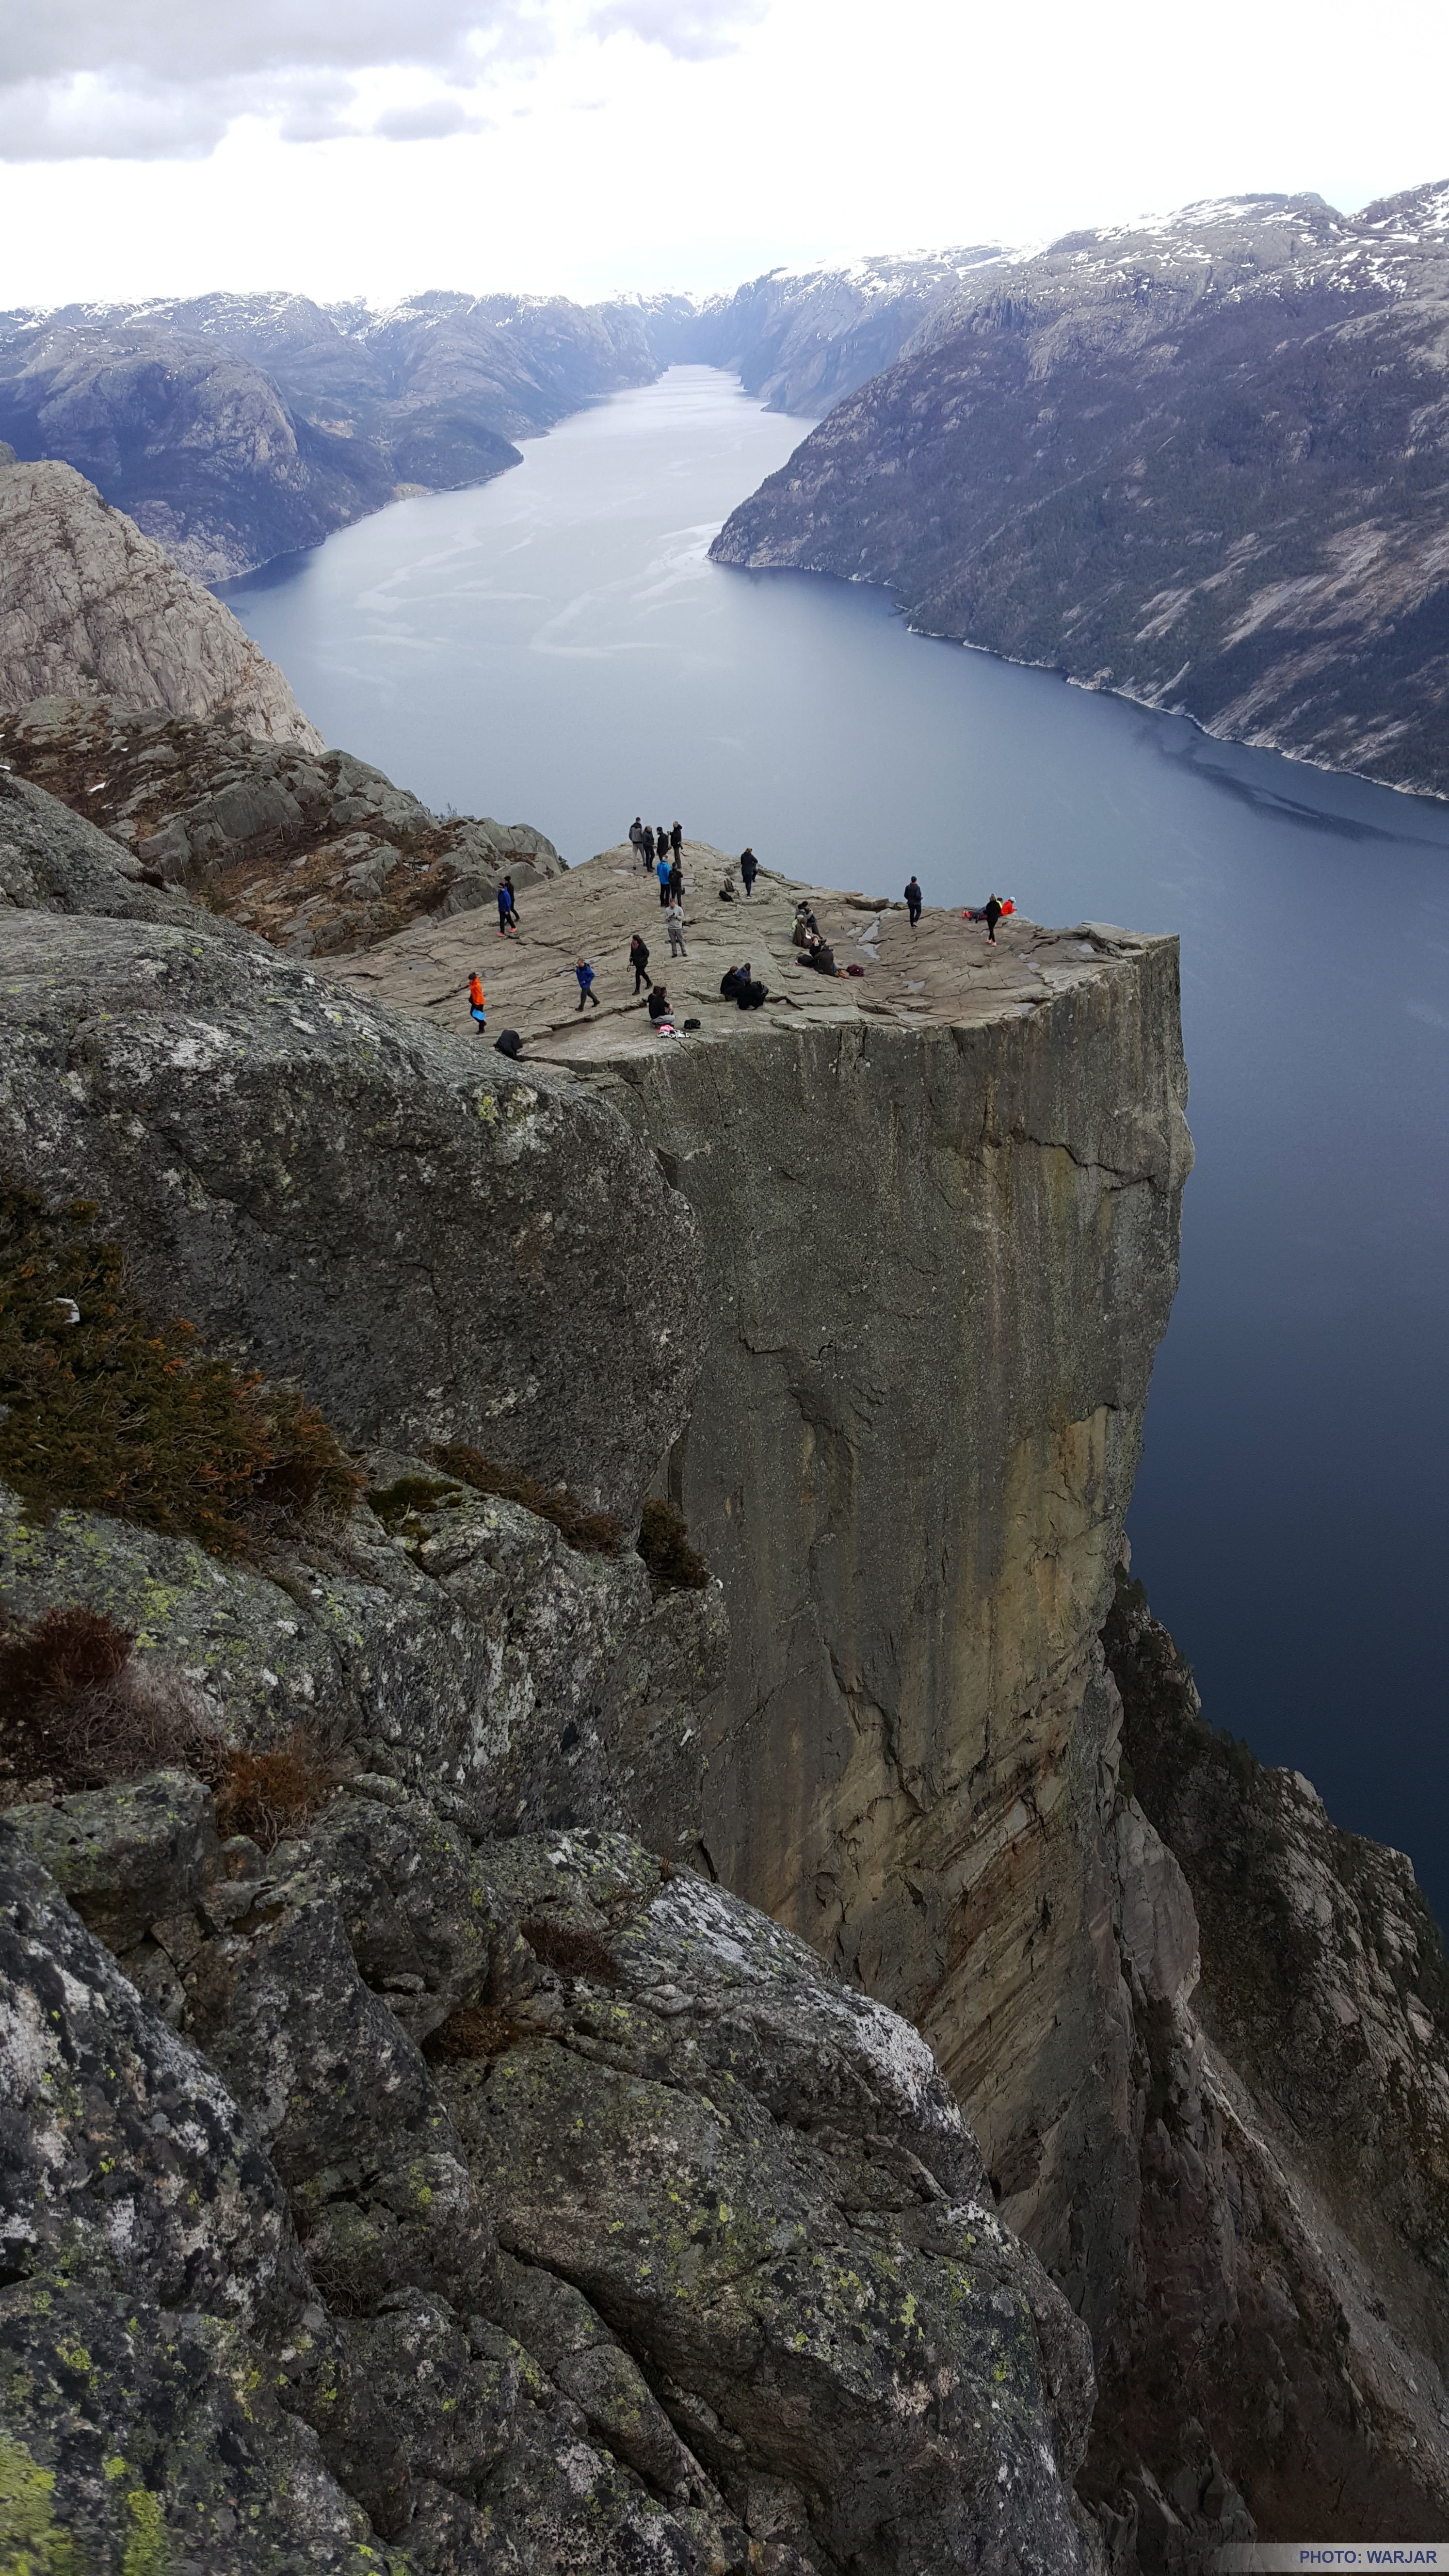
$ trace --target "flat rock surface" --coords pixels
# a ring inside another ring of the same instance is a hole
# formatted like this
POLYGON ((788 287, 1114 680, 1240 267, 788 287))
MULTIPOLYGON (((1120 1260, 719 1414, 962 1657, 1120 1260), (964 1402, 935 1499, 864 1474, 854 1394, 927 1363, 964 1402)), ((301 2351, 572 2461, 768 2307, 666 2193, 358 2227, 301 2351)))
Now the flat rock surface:
POLYGON ((1059 992, 1093 979, 1117 956, 1138 956, 1157 941, 1097 924, 1050 930, 1013 915, 1000 925, 994 950, 983 925, 965 921, 959 910, 928 909, 913 933, 902 901, 811 888, 764 869, 745 900, 734 860, 704 843, 684 843, 686 958, 672 960, 656 886, 621 844, 520 899, 521 930, 502 940, 488 915, 415 924, 359 958, 347 974, 360 991, 449 1029, 468 1029, 467 979, 476 966, 488 999, 488 1039, 512 1026, 536 1059, 582 1066, 660 1047, 628 964, 629 939, 636 930, 650 948, 649 973, 666 985, 678 1025, 696 1016, 702 1027, 678 1044, 730 1034, 755 1039, 780 1023, 974 1023, 1033 1012, 1059 992), (790 942, 797 903, 807 897, 842 969, 832 978, 809 967, 790 942), (762 1009, 742 1012, 718 992, 726 969, 747 960, 770 994, 762 1009), (581 954, 595 965, 599 1008, 578 1008, 574 963, 581 954), (718 899, 724 883, 735 889, 732 904, 718 899))

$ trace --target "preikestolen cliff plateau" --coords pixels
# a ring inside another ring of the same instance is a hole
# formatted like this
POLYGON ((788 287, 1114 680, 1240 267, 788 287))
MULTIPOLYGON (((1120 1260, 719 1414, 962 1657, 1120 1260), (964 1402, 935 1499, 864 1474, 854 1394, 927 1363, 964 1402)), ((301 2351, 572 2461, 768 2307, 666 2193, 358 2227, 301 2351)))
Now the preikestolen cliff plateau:
POLYGON ((1201 2576, 1334 2563, 1449 2565, 1449 1727, 1441 1617, 1449 1398, 1449 181, 1430 179, 1445 30, 1396 0, 1305 67, 1284 0, 1215 40, 1046 5, 1029 82, 999 30, 915 0, 892 29, 800 0, 235 14, 79 4, 0 53, 0 198, 13 244, 0 346, 0 2576, 1201 2576))

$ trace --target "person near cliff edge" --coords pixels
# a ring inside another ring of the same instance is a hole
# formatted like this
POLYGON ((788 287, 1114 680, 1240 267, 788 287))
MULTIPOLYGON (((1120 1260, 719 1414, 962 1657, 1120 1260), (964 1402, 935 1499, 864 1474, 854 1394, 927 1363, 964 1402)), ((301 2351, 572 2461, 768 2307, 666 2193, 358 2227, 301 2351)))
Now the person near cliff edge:
POLYGON ((923 906, 923 896, 917 877, 913 873, 903 891, 908 911, 910 925, 913 931, 918 924, 923 906))
POLYGON ((661 842, 655 869, 659 890, 660 909, 666 908, 670 898, 669 882, 672 869, 672 862, 668 852, 667 838, 661 842))
POLYGON ((591 963, 580 957, 576 960, 575 972, 580 994, 575 1009, 582 1011, 586 1001, 598 1008, 598 999, 592 988, 595 971, 591 963))
POLYGON ((679 860, 682 855, 682 844, 683 836, 681 823, 676 819, 671 828, 669 836, 670 848, 675 859, 679 860))
POLYGON ((644 832, 640 816, 636 815, 629 831, 628 836, 636 861, 643 862, 644 854, 644 832))
POLYGON ((655 862, 655 836, 652 826, 644 826, 642 830, 641 842, 644 864, 651 869, 655 862))
POLYGON ((758 871, 758 863, 752 848, 747 846, 740 856, 739 867, 746 897, 752 896, 753 887, 758 871))
POLYGON ((670 902, 683 901, 685 889, 682 861, 677 855, 671 861, 667 883, 670 902))
POLYGON ((671 958, 686 956, 684 936, 684 917, 682 905, 677 899, 673 899, 667 908, 665 917, 668 931, 671 958))
POLYGON ((996 929, 1005 909, 994 891, 989 897, 982 916, 987 923, 988 944, 996 945, 996 929))
POLYGON ((665 1023, 672 1025, 673 1016, 664 985, 656 982, 651 990, 647 1007, 651 1023, 656 1028, 665 1023))
POLYGON ((469 977, 468 992, 470 1013, 479 1034, 483 1034, 486 1028, 486 1007, 485 996, 479 975, 475 972, 469 977))
POLYGON ((647 945, 638 933, 631 936, 629 952, 629 963, 634 972, 634 995, 636 999, 642 988, 652 989, 652 979, 647 972, 650 952, 647 945))

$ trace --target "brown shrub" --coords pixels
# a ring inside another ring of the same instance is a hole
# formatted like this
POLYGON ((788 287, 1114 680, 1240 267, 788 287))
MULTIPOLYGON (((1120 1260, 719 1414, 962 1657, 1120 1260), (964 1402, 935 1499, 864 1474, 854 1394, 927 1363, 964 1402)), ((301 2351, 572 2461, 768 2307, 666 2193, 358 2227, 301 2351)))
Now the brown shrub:
POLYGON ((519 1927, 525 1941, 542 1963, 568 1979, 579 1978, 616 1987, 621 1981, 621 1969, 602 1937, 588 1928, 559 1923, 545 1916, 526 1918, 519 1927))
POLYGON ((472 2005, 458 2008, 423 2041, 423 2053, 432 2063, 448 2063, 485 2059, 500 2054, 526 2035, 526 2028, 499 2007, 472 2005))
POLYGON ((515 1467, 488 1459, 466 1444, 438 1444, 431 1453, 450 1476, 480 1492, 511 1500, 552 1523, 571 1546, 582 1552, 618 1555, 623 1544, 623 1526, 613 1514, 589 1510, 563 1484, 550 1489, 515 1467))
POLYGON ((80 1200, 57 1212, 27 1191, 0 1190, 0 1474, 37 1513, 66 1507, 107 1513, 165 1534, 193 1538, 215 1555, 237 1555, 261 1534, 290 1525, 310 1510, 340 1519, 362 1484, 328 1424, 304 1398, 203 1352, 190 1322, 152 1318, 129 1288, 121 1248, 94 1235, 94 1207, 80 1200))
POLYGON ((707 1565, 690 1544, 684 1516, 672 1502, 652 1497, 643 1504, 637 1550, 644 1562, 657 1589, 704 1589, 709 1581, 707 1565))
POLYGON ((133 1659, 134 1636, 101 1612, 81 1605, 51 1610, 30 1626, 5 1622, 0 1637, 0 1792, 47 1782, 63 1793, 95 1789, 171 1763, 212 1778, 220 1748, 217 1727, 200 1696, 181 1674, 163 1665, 133 1659))
POLYGON ((270 1750, 242 1747, 224 1752, 217 1773, 216 1822, 221 1838, 247 1835, 266 1855, 308 1823, 333 1794, 345 1776, 345 1763, 310 1729, 299 1724, 281 1746, 270 1750))

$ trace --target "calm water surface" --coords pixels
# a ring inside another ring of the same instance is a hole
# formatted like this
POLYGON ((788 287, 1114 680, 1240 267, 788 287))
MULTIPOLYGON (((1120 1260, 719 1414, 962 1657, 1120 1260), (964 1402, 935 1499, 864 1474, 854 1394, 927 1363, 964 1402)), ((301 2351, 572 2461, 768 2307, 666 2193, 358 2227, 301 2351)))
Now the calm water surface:
POLYGON ((1137 1569, 1192 1662, 1211 1718, 1314 1778, 1338 1821, 1410 1850, 1443 1920, 1448 1914, 1445 1485, 1449 1461, 1449 810, 1204 739, 1188 726, 908 633, 883 594, 811 577, 742 574, 708 566, 704 552, 722 520, 802 435, 713 370, 679 369, 530 443, 522 467, 482 489, 401 504, 228 593, 320 727, 435 803, 537 823, 575 861, 621 837, 636 810, 824 884, 897 892, 914 866, 932 902, 982 900, 992 884, 1047 922, 1094 918, 1180 933, 1197 1170, 1187 1193, 1182 1287, 1155 1373, 1132 1528, 1137 1569))

